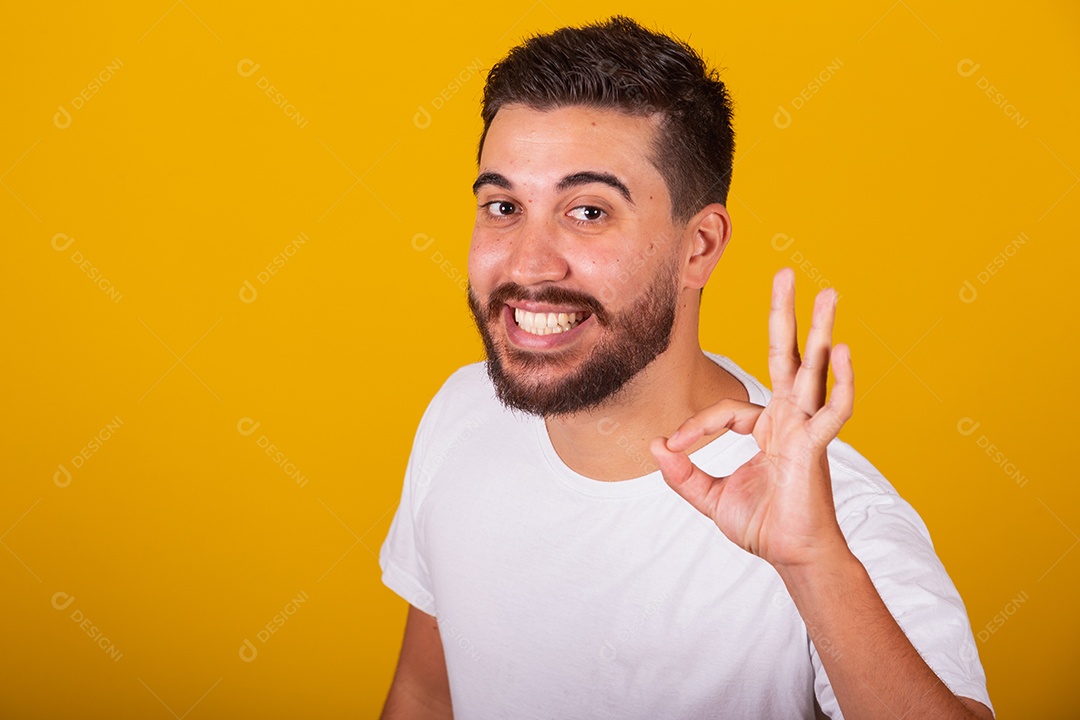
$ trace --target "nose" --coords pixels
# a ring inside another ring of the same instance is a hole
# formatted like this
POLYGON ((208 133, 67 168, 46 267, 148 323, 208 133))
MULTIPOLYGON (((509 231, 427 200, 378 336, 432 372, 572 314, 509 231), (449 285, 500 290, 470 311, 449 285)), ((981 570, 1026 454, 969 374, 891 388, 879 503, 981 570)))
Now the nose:
POLYGON ((512 281, 522 286, 561 281, 568 275, 569 266, 562 251, 557 223, 534 217, 527 219, 513 239, 507 262, 506 273, 512 281))

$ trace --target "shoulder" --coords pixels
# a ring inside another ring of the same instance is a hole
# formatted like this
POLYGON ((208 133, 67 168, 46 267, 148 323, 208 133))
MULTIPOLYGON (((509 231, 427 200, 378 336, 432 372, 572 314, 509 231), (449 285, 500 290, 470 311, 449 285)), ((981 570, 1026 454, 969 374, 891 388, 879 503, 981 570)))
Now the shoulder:
POLYGON ((488 376, 484 362, 478 362, 461 367, 448 377, 433 397, 426 414, 432 414, 433 408, 442 415, 453 414, 484 408, 494 408, 499 406, 493 386, 488 376))
POLYGON ((906 553, 925 556, 925 560, 937 563, 929 530, 917 511, 894 487, 873 464, 846 442, 835 439, 829 444, 828 455, 837 519, 852 549, 865 563, 876 555, 881 562, 899 562, 896 552, 901 548, 906 553))
POLYGON ((430 401, 421 419, 417 433, 418 444, 425 446, 436 445, 445 440, 448 434, 458 436, 463 428, 478 426, 503 415, 506 411, 498 400, 483 361, 461 367, 448 377, 430 401))
POLYGON ((467 394, 481 392, 485 394, 490 393, 493 389, 487 373, 485 361, 480 361, 460 367, 447 378, 440 389, 439 393, 467 394))
POLYGON ((834 438, 827 447, 827 454, 831 471, 833 475, 834 492, 838 505, 855 497, 865 495, 872 496, 884 501, 899 497, 895 488, 872 463, 852 446, 839 438, 834 438))
POLYGON ((705 355, 743 384, 748 394, 749 402, 762 406, 766 405, 771 398, 771 392, 755 377, 741 367, 729 357, 715 353, 705 351, 705 355))

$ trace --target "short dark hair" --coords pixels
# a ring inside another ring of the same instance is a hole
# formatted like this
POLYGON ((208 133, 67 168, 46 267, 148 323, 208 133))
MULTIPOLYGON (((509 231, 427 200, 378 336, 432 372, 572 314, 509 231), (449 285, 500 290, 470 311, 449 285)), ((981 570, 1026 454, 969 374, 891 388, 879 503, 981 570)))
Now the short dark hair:
POLYGON ((664 178, 671 199, 673 220, 684 223, 710 202, 726 204, 733 164, 734 140, 732 101, 716 70, 708 68, 701 56, 685 42, 644 28, 628 17, 618 16, 577 28, 562 28, 548 34, 535 35, 510 51, 505 58, 493 66, 487 77, 481 112, 484 125, 477 154, 478 164, 491 121, 503 105, 520 104, 542 111, 575 104, 645 116, 660 114, 661 120, 650 160, 664 178))

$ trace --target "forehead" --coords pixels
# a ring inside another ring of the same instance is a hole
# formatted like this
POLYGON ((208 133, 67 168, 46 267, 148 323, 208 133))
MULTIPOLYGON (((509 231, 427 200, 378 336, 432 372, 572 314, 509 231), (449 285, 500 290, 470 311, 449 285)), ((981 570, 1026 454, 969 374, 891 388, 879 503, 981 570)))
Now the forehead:
POLYGON ((515 104, 502 107, 492 120, 485 139, 480 161, 480 171, 496 171, 514 179, 512 175, 528 176, 538 182, 564 176, 569 172, 588 170, 608 172, 651 192, 664 181, 651 161, 654 138, 659 124, 657 116, 634 116, 615 110, 573 106, 542 110, 515 104))

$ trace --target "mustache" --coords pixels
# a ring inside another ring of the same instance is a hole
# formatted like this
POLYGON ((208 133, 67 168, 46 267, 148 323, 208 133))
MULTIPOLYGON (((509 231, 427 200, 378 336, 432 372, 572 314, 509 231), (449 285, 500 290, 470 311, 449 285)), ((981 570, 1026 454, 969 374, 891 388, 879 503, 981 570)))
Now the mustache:
POLYGON ((608 326, 610 322, 609 314, 600 301, 587 293, 556 286, 543 287, 538 290, 531 290, 512 282, 506 282, 496 288, 489 297, 486 308, 488 319, 496 319, 501 315, 503 306, 512 301, 527 301, 557 305, 571 306, 586 309, 603 326, 608 326))

